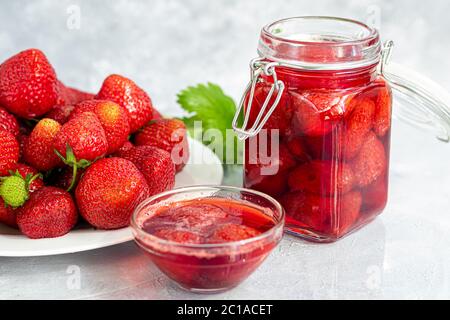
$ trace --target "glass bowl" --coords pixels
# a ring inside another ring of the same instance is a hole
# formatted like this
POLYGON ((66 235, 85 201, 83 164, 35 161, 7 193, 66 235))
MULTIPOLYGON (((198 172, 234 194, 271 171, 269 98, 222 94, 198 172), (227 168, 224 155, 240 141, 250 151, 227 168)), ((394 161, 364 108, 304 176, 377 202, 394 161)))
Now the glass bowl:
POLYGON ((135 241, 144 251, 161 271, 180 286, 189 291, 201 293, 210 293, 224 291, 237 285, 247 278, 265 259, 281 240, 283 234, 284 220, 284 210, 276 200, 263 193, 242 188, 223 186, 194 186, 176 189, 151 197, 139 205, 132 216, 131 225, 135 241), (160 238, 145 231, 143 227, 145 221, 153 215, 157 214, 158 208, 175 204, 180 201, 195 200, 201 198, 230 200, 230 204, 237 202, 269 217, 273 220, 274 224, 270 229, 254 237, 242 240, 219 243, 209 243, 193 244, 176 242, 160 238))

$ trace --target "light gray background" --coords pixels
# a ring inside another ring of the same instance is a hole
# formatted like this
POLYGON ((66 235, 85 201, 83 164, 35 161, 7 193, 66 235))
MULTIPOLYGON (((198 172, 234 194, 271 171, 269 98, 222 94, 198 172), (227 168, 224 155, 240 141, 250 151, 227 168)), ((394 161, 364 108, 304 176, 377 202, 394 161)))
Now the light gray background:
MULTIPOLYGON (((450 90, 450 37, 449 3, 445 1, 366 1, 238 0, 78 1, 0 1, 0 61, 22 49, 36 47, 45 51, 55 67, 59 76, 66 84, 95 92, 109 73, 120 73, 132 78, 150 93, 156 106, 166 114, 179 115, 180 111, 175 101, 177 92, 189 85, 209 81, 218 83, 237 101, 248 79, 247 63, 254 56, 260 27, 276 19, 298 15, 336 15, 370 22, 374 12, 380 12, 380 25, 383 38, 395 40, 396 46, 393 60, 418 70, 450 90), (81 10, 81 29, 67 28, 68 7, 78 5, 81 10)), ((450 148, 429 135, 395 121, 392 141, 390 202, 383 215, 364 229, 334 244, 315 245, 287 237, 257 272, 239 287, 221 295, 205 296, 192 295, 179 290, 164 277, 132 243, 95 251, 52 257, 13 259, 0 257, 0 298, 91 298, 182 298, 191 299, 214 298, 251 298, 255 299, 282 298, 450 298, 450 221, 449 216, 450 148), (70 287, 70 265, 80 269, 81 288, 70 287)))
POLYGON ((54 65, 58 75, 65 83, 94 92, 98 91, 103 79, 110 73, 120 73, 132 78, 150 93, 156 106, 167 114, 180 114, 175 102, 175 93, 189 85, 209 81, 218 83, 237 101, 248 78, 247 66, 250 58, 254 57, 260 28, 267 23, 285 17, 300 15, 329 15, 346 17, 369 22, 373 22, 374 12, 379 12, 381 33, 384 39, 395 39, 396 45, 393 60, 401 62, 422 72, 450 89, 450 37, 449 2, 444 0, 409 0, 383 1, 351 0, 347 1, 265 0, 151 0, 147 1, 127 0, 106 1, 102 0, 77 1, 73 0, 14 1, 0 0, 0 62, 23 48, 36 47, 42 49, 54 65), (67 11, 73 5, 78 5, 81 11, 81 29, 69 29, 67 25, 70 15, 67 11))

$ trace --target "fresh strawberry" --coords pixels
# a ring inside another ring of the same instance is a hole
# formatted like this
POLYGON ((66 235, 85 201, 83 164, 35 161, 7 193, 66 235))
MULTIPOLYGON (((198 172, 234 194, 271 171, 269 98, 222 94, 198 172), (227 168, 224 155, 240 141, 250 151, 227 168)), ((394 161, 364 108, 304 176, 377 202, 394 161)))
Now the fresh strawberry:
POLYGON ((60 84, 60 88, 65 104, 75 105, 83 101, 95 99, 95 95, 90 93, 85 92, 74 88, 68 87, 61 83, 60 84))
POLYGON ((57 104, 58 96, 58 81, 54 70, 44 54, 40 50, 34 49, 30 49, 21 52, 5 61, 0 66, 0 103, 10 112, 21 117, 29 119, 41 116, 48 112, 53 106, 57 104))
POLYGON ((24 157, 24 150, 25 146, 27 143, 29 136, 21 133, 19 133, 18 137, 17 135, 17 139, 19 146, 19 160, 20 162, 24 162, 25 161, 23 157, 24 157))
POLYGON ((76 189, 75 194, 79 210, 84 219, 96 228, 103 229, 115 229, 124 227, 129 225, 130 218, 135 208, 144 200, 149 196, 149 189, 145 178, 135 165, 131 162, 125 159, 112 157, 101 159, 92 164, 85 172, 81 178, 76 189))
POLYGON ((130 161, 140 170, 146 179, 149 189, 149 196, 168 190, 173 188, 175 181, 175 168, 171 160, 170 155, 168 152, 158 148, 150 146, 139 146, 121 153, 121 157, 130 161))
POLYGON ((377 92, 376 109, 375 117, 374 122, 374 131, 379 137, 383 137, 387 133, 390 128, 391 124, 392 100, 392 92, 389 86, 383 80, 379 80, 384 86, 379 87, 377 92))
POLYGON ((3 200, 1 196, 0 199, 0 223, 6 224, 7 225, 13 228, 17 228, 16 210, 11 207, 6 205, 3 200))
POLYGON ((201 237, 198 234, 184 230, 164 229, 163 229, 156 231, 153 235, 162 239, 185 244, 198 244, 203 242, 201 237))
POLYGON ((39 176, 39 172, 34 168, 24 164, 18 163, 15 169, 13 170, 17 172, 25 179, 29 176, 31 177, 38 176, 37 178, 32 181, 29 185, 29 192, 32 192, 31 193, 36 191, 44 186, 44 181, 43 183, 42 177, 39 176))
POLYGON ((73 110, 75 106, 73 105, 58 105, 54 107, 44 116, 47 118, 52 119, 56 121, 62 125, 66 123, 69 119, 69 117, 73 110))
POLYGON ((99 120, 104 130, 108 144, 108 154, 111 154, 118 150, 127 140, 130 133, 130 129, 128 115, 127 111, 121 106, 113 102, 105 100, 87 100, 76 105, 70 117, 72 119, 86 112, 91 112, 95 114, 99 120))
POLYGON ((66 166, 62 168, 57 168, 53 170, 46 180, 47 184, 64 190, 74 190, 74 189, 78 183, 81 176, 84 172, 84 169, 78 167, 75 177, 74 181, 73 167, 66 166), (73 182, 73 187, 72 185, 73 182))
POLYGON ((91 112, 85 112, 78 116, 73 118, 63 125, 61 129, 55 137, 54 146, 57 151, 63 156, 66 157, 66 150, 67 146, 70 146, 77 160, 83 159, 88 161, 92 161, 105 155, 108 149, 108 146, 105 132, 97 116, 91 112))
POLYGON ((102 157, 107 153, 108 145, 106 135, 101 123, 95 114, 91 112, 84 112, 68 121, 61 129, 55 138, 54 143, 55 152, 62 161, 73 169, 72 178, 72 182, 67 191, 71 192, 77 181, 77 171, 79 168, 83 169, 90 165, 92 161, 102 157))
MULTIPOLYGON (((282 137, 287 134, 290 128, 290 122, 292 115, 288 94, 285 90, 282 94, 278 104, 269 118, 263 127, 263 129, 271 130, 278 129, 282 137)), ((271 85, 265 84, 258 84, 255 89, 253 101, 249 116, 249 127, 253 126, 256 119, 262 108, 265 101, 269 94, 271 89, 271 85)), ((275 101, 278 92, 275 90, 263 114, 263 118, 275 101)), ((246 107, 248 103, 248 96, 245 103, 246 107)))
POLYGON ((344 159, 351 159, 355 157, 366 139, 368 134, 373 126, 373 122, 375 113, 375 105, 373 101, 365 97, 356 97, 350 100, 349 107, 349 116, 345 119, 345 124, 342 128, 340 143, 343 150, 344 159))
POLYGON ((24 161, 40 171, 48 171, 62 164, 61 160, 57 156, 54 151, 54 143, 55 139, 62 127, 59 123, 54 120, 45 118, 39 121, 26 141, 23 151, 23 155, 24 161))
POLYGON ((330 132, 333 129, 335 122, 332 120, 341 118, 342 112, 342 95, 338 93, 314 91, 310 91, 302 94, 295 92, 290 92, 291 105, 293 110, 293 115, 292 122, 295 134, 303 134, 309 136, 322 136, 330 132))
POLYGON ((9 171, 14 169, 19 159, 19 155, 20 151, 19 148, 19 144, 15 137, 10 132, 0 128, 0 177, 8 175, 9 171))
POLYGON ((221 243, 234 241, 238 241, 248 239, 256 236, 262 233, 253 228, 244 225, 236 224, 226 224, 221 226, 220 226, 213 231, 212 235, 208 238, 208 243, 221 243))
POLYGON ((78 217, 76 206, 70 194, 63 190, 53 187, 44 187, 31 194, 30 199, 22 207, 17 210, 17 223, 21 232, 30 238, 34 239, 45 238, 52 238, 62 236, 68 233, 76 224, 78 217))
MULTIPOLYGON (((285 145, 281 144, 280 143, 277 157, 273 156, 269 154, 265 162, 265 158, 260 157, 259 153, 252 155, 246 160, 245 171, 245 187, 261 191, 275 197, 283 193, 287 188, 287 174, 289 169, 293 168, 297 163, 285 145)), ((268 148, 268 154, 271 151, 268 148)))
POLYGON ((134 142, 138 146, 153 146, 169 152, 176 167, 177 172, 181 171, 189 159, 189 146, 188 144, 186 128, 183 122, 177 119, 160 119, 158 120, 154 120, 144 127, 136 134, 134 142))
POLYGON ((338 198, 338 205, 334 197, 329 198, 306 193, 300 191, 286 194, 282 197, 280 201, 286 211, 286 214, 296 222, 309 229, 316 232, 338 236, 343 234, 354 225, 358 218, 362 200, 361 193, 353 191, 338 198))
POLYGON ((131 142, 127 140, 113 155, 113 156, 118 157, 122 157, 122 154, 127 151, 135 147, 131 142))
POLYGON ((164 118, 158 110, 154 109, 153 110, 153 115, 152 120, 164 119, 162 118, 164 118))
POLYGON ((303 191, 320 195, 326 195, 343 194, 349 192, 352 188, 354 184, 354 174, 351 167, 344 163, 335 163, 331 161, 315 161, 299 166, 291 172, 288 181, 291 191, 303 191))
POLYGON ((150 98, 145 91, 139 87, 131 80, 119 75, 109 75, 104 81, 102 87, 96 97, 97 99, 104 100, 109 100, 117 103, 123 107, 128 111, 130 130, 133 134, 135 132, 153 118, 153 106, 150 98))
MULTIPOLYGON (((41 175, 37 173, 36 174, 28 173, 24 176, 17 168, 15 172, 11 171, 10 175, 6 177, 1 177, 0 192, 0 196, 3 200, 6 205, 15 208, 22 206, 30 197, 31 189, 34 193, 42 187, 41 175)), ((29 168, 22 168, 22 172, 29 171, 29 168)))
POLYGON ((3 129, 10 132, 12 134, 17 137, 19 133, 19 125, 15 117, 11 114, 7 112, 4 108, 0 107, 0 129, 3 129))
POLYGON ((382 143, 372 131, 366 137, 365 141, 358 155, 353 162, 353 170, 355 174, 355 183, 361 187, 368 186, 382 176, 387 171, 387 161, 385 149, 382 143))

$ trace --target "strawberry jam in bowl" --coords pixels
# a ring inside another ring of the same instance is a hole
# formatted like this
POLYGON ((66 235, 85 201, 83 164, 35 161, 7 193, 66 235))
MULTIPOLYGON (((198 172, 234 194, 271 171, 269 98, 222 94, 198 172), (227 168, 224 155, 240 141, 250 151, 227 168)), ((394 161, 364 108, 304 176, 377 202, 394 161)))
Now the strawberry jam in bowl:
POLYGON ((131 224, 136 244, 144 250, 159 269, 181 287, 192 292, 209 293, 224 291, 237 285, 248 277, 266 258, 282 238, 284 223, 284 212, 280 204, 274 199, 263 193, 241 188, 216 186, 195 186, 172 190, 147 199, 133 213, 131 224))

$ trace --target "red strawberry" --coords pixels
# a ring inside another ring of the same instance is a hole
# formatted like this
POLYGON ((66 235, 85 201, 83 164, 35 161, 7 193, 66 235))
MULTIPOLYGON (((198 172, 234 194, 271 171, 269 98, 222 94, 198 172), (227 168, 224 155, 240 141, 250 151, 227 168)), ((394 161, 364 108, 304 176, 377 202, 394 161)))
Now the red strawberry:
POLYGON ((14 228, 17 228, 16 213, 16 212, 12 207, 5 205, 4 201, 3 200, 1 196, 0 198, 0 223, 2 223, 14 228))
POLYGON ((86 112, 92 112, 97 116, 105 132, 108 145, 108 154, 111 154, 118 150, 127 140, 130 130, 128 115, 127 111, 122 107, 114 102, 103 100, 87 100, 76 105, 70 117, 72 119, 86 112))
POLYGON ((55 139, 62 127, 59 123, 51 119, 44 118, 38 122, 30 135, 26 140, 23 151, 23 155, 24 161, 40 171, 47 171, 56 167, 62 164, 61 160, 57 156, 54 151, 54 143, 55 139))
POLYGON ((177 119, 161 119, 157 120, 153 120, 136 134, 134 142, 138 146, 153 146, 169 152, 176 167, 177 172, 181 171, 189 159, 189 147, 187 137, 186 128, 183 122, 177 119))
POLYGON ((10 132, 12 134, 17 137, 19 133, 19 125, 15 117, 11 114, 7 112, 4 108, 0 107, 0 129, 3 129, 10 132))
POLYGON ((153 118, 153 108, 151 100, 147 93, 139 87, 131 80, 119 75, 109 75, 104 81, 101 89, 95 98, 102 100, 109 100, 117 103, 123 107, 128 111, 130 130, 132 133, 136 131, 153 118))
POLYGON ((387 161, 385 149, 382 143, 372 131, 366 137, 365 141, 358 155, 353 162, 353 169, 355 173, 355 183, 361 187, 368 186, 382 176, 387 171, 387 161))
POLYGON ((309 136, 322 136, 330 132, 333 128, 334 124, 333 120, 341 117, 342 113, 342 95, 338 93, 314 91, 310 91, 302 94, 294 92, 290 92, 291 104, 294 113, 292 120, 293 126, 295 133, 302 134, 309 136))
POLYGON ((88 161, 92 161, 99 157, 104 156, 108 150, 108 146, 105 132, 99 120, 95 114, 90 112, 86 112, 72 119, 62 126, 55 138, 54 145, 55 149, 64 157, 66 157, 66 150, 67 146, 70 146, 77 160, 83 159, 88 161))
MULTIPOLYGON (((290 128, 290 122, 292 115, 289 99, 286 89, 283 93, 277 106, 265 124, 263 129, 271 130, 278 129, 282 137, 287 134, 290 128)), ((249 128, 253 125, 267 97, 271 89, 271 85, 266 84, 256 85, 252 106, 250 110, 249 121, 249 128)), ((263 118, 275 101, 278 92, 275 90, 263 114, 263 118)), ((245 106, 247 106, 249 97, 246 97, 245 106)))
MULTIPOLYGON (((18 163, 13 171, 17 171, 24 179, 26 179, 28 175, 32 177, 33 177, 39 174, 39 173, 36 169, 24 164, 18 163)), ((44 185, 42 178, 43 177, 38 177, 30 183, 29 188, 29 192, 34 192, 39 189, 43 187, 44 185)))
POLYGON ((392 92, 390 88, 384 81, 380 81, 384 86, 378 88, 377 95, 376 106, 376 110, 374 124, 374 131, 379 137, 383 137, 387 133, 390 128, 391 124, 392 92))
POLYGON ((245 172, 245 188, 253 189, 267 194, 273 197, 277 197, 285 192, 287 188, 287 184, 288 176, 287 172, 280 172, 274 175, 265 176, 261 174, 261 168, 256 165, 246 165, 245 172))
POLYGON ((372 128, 375 111, 375 105, 371 99, 356 97, 350 100, 349 107, 350 113, 345 122, 345 126, 342 129, 340 146, 341 145, 343 149, 343 154, 346 159, 351 159, 355 157, 366 139, 368 138, 366 136, 372 128))
POLYGON ((338 198, 337 203, 334 197, 328 198, 302 192, 295 192, 284 195, 280 201, 286 211, 286 214, 304 227, 316 232, 338 236, 342 235, 352 227, 358 218, 362 200, 360 192, 351 192, 338 198))
POLYGON ((331 195, 345 193, 349 192, 352 188, 354 183, 354 174, 351 167, 344 163, 335 163, 331 161, 315 161, 299 166, 290 173, 288 181, 289 186, 292 191, 303 191, 320 195, 331 195))
POLYGON ((149 196, 168 190, 173 188, 175 181, 175 168, 171 160, 170 155, 168 152, 158 148, 150 146, 139 146, 121 153, 121 157, 130 161, 140 170, 146 179, 149 189, 149 196))
POLYGON ((197 244, 202 243, 202 239, 198 234, 191 232, 183 230, 166 229, 155 231, 154 236, 157 236, 156 237, 171 241, 186 244, 197 244))
POLYGON ((341 152, 340 146, 335 143, 336 140, 337 130, 333 130, 326 135, 319 137, 305 137, 304 141, 309 154, 312 159, 321 160, 329 160, 340 156, 341 152))
MULTIPOLYGON (((281 144, 279 147, 277 158, 272 159, 270 154, 266 160, 271 160, 268 164, 257 152, 255 155, 251 155, 250 158, 246 159, 245 172, 245 187, 261 191, 275 197, 283 193, 287 187, 287 174, 288 170, 295 166, 297 163, 285 145, 281 144)), ((270 148, 267 152, 270 153, 270 152, 270 148)))
POLYGON ((305 140, 305 137, 299 136, 297 137, 292 137, 288 138, 286 144, 290 152, 298 161, 303 162, 310 160, 310 156, 307 147, 306 149, 305 141, 309 140, 309 138, 305 140))
POLYGON ((78 183, 80 178, 84 171, 85 170, 81 168, 77 168, 76 176, 74 181, 73 168, 65 166, 67 167, 54 169, 50 175, 47 180, 48 184, 55 187, 69 191, 74 189, 78 183), (73 182, 73 187, 72 185, 73 182))
POLYGON ((45 238, 52 238, 62 236, 68 233, 75 225, 78 218, 76 206, 70 194, 60 189, 53 187, 44 187, 31 194, 30 198, 22 207, 17 210, 17 223, 21 232, 30 238, 34 239, 45 238))
POLYGON ((62 125, 66 123, 68 121, 69 117, 73 110, 75 106, 73 105, 58 105, 54 107, 44 116, 47 118, 52 119, 56 121, 62 125))
POLYGON ((153 110, 153 115, 152 120, 164 119, 162 118, 164 118, 158 110, 154 109, 153 110))
POLYGON ((127 151, 135 147, 131 142, 127 140, 123 145, 123 146, 118 149, 114 154, 114 156, 118 157, 122 157, 122 154, 127 151))
POLYGON ((74 105, 81 102, 86 100, 90 100, 94 99, 95 95, 90 93, 84 92, 77 89, 65 86, 62 82, 58 80, 58 99, 56 105, 62 106, 65 105, 74 105))
POLYGON ((388 190, 387 177, 382 176, 376 181, 362 190, 363 198, 363 207, 364 212, 381 212, 384 208, 387 202, 388 190))
POLYGON ((19 144, 19 161, 23 162, 25 161, 23 158, 24 150, 25 146, 27 143, 29 136, 21 133, 19 133, 18 137, 17 135, 17 140, 19 144))
POLYGON ((0 128, 0 177, 8 175, 9 171, 14 169, 19 159, 19 155, 20 151, 19 148, 19 144, 15 137, 10 132, 0 128))
POLYGON ((45 56, 40 50, 34 49, 23 51, 7 60, 0 65, 0 103, 10 112, 21 117, 30 119, 43 115, 49 111, 53 106, 57 104, 58 96, 58 83, 56 75, 53 68, 45 56))
POLYGON ((208 243, 221 243, 234 241, 238 241, 248 239, 256 236, 262 233, 253 228, 244 225, 236 224, 226 224, 221 226, 220 226, 213 231, 212 235, 208 238, 208 243))
POLYGON ((79 210, 84 219, 95 227, 102 229, 115 229, 124 227, 129 225, 130 218, 135 208, 144 200, 149 196, 149 189, 146 180, 142 174, 133 163, 125 159, 112 157, 101 159, 92 164, 85 172, 81 178, 76 189, 75 194, 79 210))

